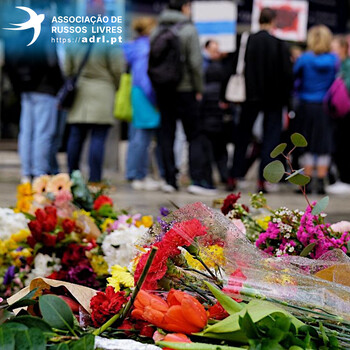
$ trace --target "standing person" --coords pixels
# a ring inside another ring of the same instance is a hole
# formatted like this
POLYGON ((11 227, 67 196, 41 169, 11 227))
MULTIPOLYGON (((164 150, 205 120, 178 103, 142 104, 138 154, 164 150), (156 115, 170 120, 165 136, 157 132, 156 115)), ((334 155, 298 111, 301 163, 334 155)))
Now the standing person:
POLYGON ((264 8, 261 12, 259 20, 260 26, 260 31, 251 35, 248 40, 245 61, 246 101, 242 106, 241 118, 238 126, 233 163, 230 173, 230 177, 228 185, 231 190, 235 189, 237 184, 238 179, 243 178, 246 170, 246 154, 248 145, 251 140, 252 131, 254 123, 261 111, 264 115, 263 130, 263 138, 261 152, 261 159, 258 184, 258 191, 266 192, 265 182, 263 176, 263 168, 271 161, 270 154, 276 145, 277 146, 280 140, 282 128, 282 110, 283 106, 287 105, 292 87, 292 67, 288 48, 283 42, 272 35, 275 26, 276 12, 269 8, 264 8))
POLYGON ((21 162, 21 183, 31 182, 32 178, 41 176, 50 172, 50 149, 53 142, 57 120, 57 100, 56 95, 63 83, 63 79, 57 57, 56 46, 50 42, 50 35, 51 29, 46 20, 42 24, 42 31, 36 42, 29 46, 25 46, 32 40, 32 31, 24 31, 15 39, 10 40, 5 44, 6 49, 5 66, 15 91, 21 95, 21 104, 20 129, 18 143, 21 162))
POLYGON ((220 175, 221 182, 226 184, 228 176, 228 154, 226 146, 226 140, 224 130, 224 109, 220 108, 223 104, 219 103, 221 95, 222 85, 226 76, 225 70, 221 60, 221 56, 218 42, 214 40, 210 40, 206 42, 203 52, 204 83, 205 81, 203 97, 200 106, 200 113, 202 129, 209 142, 213 160, 216 164, 220 175))
POLYGON ((154 19, 146 17, 134 19, 133 28, 137 35, 137 39, 132 42, 125 44, 123 48, 126 60, 131 69, 132 77, 132 108, 133 110, 132 121, 129 126, 129 142, 127 154, 126 177, 131 183, 132 188, 136 190, 156 190, 160 188, 160 183, 148 177, 149 165, 149 148, 151 141, 160 125, 160 115, 155 106, 156 102, 155 94, 147 72, 150 46, 149 39, 149 34, 156 24, 154 19))
MULTIPOLYGON (((118 56, 116 51, 108 47, 95 45, 91 48, 91 52, 78 80, 76 96, 73 104, 68 113, 69 134, 67 148, 69 172, 79 169, 79 165, 83 146, 88 134, 90 134, 90 141, 88 161, 89 165, 89 180, 92 184, 101 182, 104 157, 105 143, 110 126, 114 124, 114 119, 113 114, 115 93, 122 69, 121 64, 121 60, 118 56)), ((86 52, 87 48, 86 45, 67 52, 66 65, 66 73, 68 77, 75 74, 86 52)))
POLYGON ((190 20, 191 12, 191 5, 190 0, 170 0, 168 8, 161 13, 159 20, 159 25, 151 37, 151 49, 149 65, 149 74, 156 91, 158 104, 161 114, 161 141, 165 171, 166 185, 162 187, 164 192, 175 192, 178 188, 176 177, 176 170, 174 158, 174 142, 177 119, 181 119, 189 145, 189 154, 190 176, 193 184, 188 187, 188 192, 207 195, 215 194, 212 185, 210 167, 207 156, 204 151, 199 119, 199 102, 202 98, 203 83, 202 56, 197 31, 190 20))
MULTIPOLYGON (((294 74, 296 79, 299 79, 299 88, 298 92, 300 103, 298 112, 301 123, 301 132, 306 138, 308 142, 308 146, 300 161, 304 168, 305 175, 312 177, 315 167, 317 171, 317 194, 325 194, 324 180, 328 173, 331 158, 332 146, 332 126, 330 116, 325 113, 323 102, 326 94, 334 80, 337 70, 338 60, 335 54, 331 53, 331 49, 332 33, 325 25, 319 25, 311 28, 308 33, 307 43, 308 51, 301 55, 294 67, 294 74)), ((307 185, 306 191, 310 193, 312 189, 311 183, 307 185)))
MULTIPOLYGON (((350 164, 347 160, 349 147, 350 121, 350 113, 343 118, 337 119, 335 122, 335 130, 334 141, 335 145, 334 156, 334 161, 338 171, 338 181, 334 184, 327 187, 327 193, 334 194, 350 194, 350 164)), ((341 61, 340 75, 344 82, 350 95, 350 68, 349 45, 346 36, 336 36, 332 43, 332 49, 334 53, 336 53, 341 61)))

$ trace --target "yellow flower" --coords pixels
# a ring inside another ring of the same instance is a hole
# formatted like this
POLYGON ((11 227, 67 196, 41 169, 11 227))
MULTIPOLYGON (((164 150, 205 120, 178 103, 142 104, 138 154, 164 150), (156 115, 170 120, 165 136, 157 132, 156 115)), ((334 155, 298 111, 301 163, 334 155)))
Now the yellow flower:
POLYGON ((108 273, 108 265, 103 256, 93 255, 92 254, 92 258, 90 260, 91 265, 95 273, 99 276, 107 275, 108 273))
POLYGON ((130 288, 134 286, 134 279, 132 275, 127 269, 126 267, 123 267, 119 265, 116 265, 112 266, 111 271, 112 277, 107 278, 108 284, 108 286, 110 286, 114 287, 115 292, 121 291, 120 290, 121 286, 125 287, 126 288, 130 288))
POLYGON ((271 218, 270 216, 265 216, 267 217, 260 217, 256 219, 256 222, 266 231, 268 227, 268 223, 270 222, 271 218))
POLYGON ((6 247, 9 251, 12 250, 16 250, 18 248, 18 244, 17 243, 14 239, 11 238, 5 241, 4 242, 4 243, 6 247))
POLYGON ((32 249, 28 248, 25 248, 21 251, 14 251, 10 252, 10 257, 14 260, 14 264, 19 267, 20 266, 22 265, 22 262, 20 258, 27 258, 32 256, 32 249))
POLYGON ((11 235, 11 239, 18 243, 21 242, 26 241, 27 237, 30 235, 30 231, 27 229, 23 229, 18 232, 11 235))
POLYGON ((111 225, 116 221, 110 218, 106 218, 108 219, 105 219, 101 226, 101 232, 106 232, 110 225, 111 225))
POLYGON ((8 251, 8 250, 7 246, 6 246, 4 241, 0 240, 0 255, 5 255, 8 251))
POLYGON ((141 220, 136 221, 135 226, 138 227, 143 226, 148 228, 152 226, 153 224, 153 217, 151 216, 143 216, 141 219, 141 220))
MULTIPOLYGON (((215 268, 218 266, 222 266, 225 264, 226 260, 224 254, 224 248, 218 245, 212 245, 212 246, 204 248, 201 249, 199 255, 200 257, 206 265, 210 268, 215 268)), ((197 270, 203 270, 205 269, 201 263, 197 260, 193 258, 193 257, 190 253, 186 252, 185 257, 189 266, 197 270)))
POLYGON ((32 197, 33 194, 31 185, 28 181, 28 183, 21 184, 17 186, 17 197, 32 197))

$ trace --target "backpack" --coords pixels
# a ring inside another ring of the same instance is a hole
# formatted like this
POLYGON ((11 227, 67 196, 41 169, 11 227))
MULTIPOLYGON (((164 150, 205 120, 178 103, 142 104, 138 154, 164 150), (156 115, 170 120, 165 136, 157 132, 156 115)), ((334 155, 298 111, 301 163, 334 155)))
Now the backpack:
POLYGON ((180 39, 178 34, 180 29, 184 24, 189 23, 189 21, 184 21, 168 26, 169 25, 160 26, 159 32, 151 42, 149 58, 148 74, 155 89, 162 88, 176 88, 179 83, 181 82, 184 58, 181 52, 181 48, 180 39))
POLYGON ((341 77, 337 77, 328 91, 324 99, 324 105, 328 114, 335 119, 340 118, 344 118, 350 111, 350 96, 344 81, 341 77))

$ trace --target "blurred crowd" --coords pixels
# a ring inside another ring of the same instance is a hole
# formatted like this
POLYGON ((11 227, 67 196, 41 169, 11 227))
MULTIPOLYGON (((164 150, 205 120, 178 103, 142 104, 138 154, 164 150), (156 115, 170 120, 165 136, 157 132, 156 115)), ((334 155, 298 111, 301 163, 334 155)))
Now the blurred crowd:
POLYGON ((244 185, 245 178, 254 161, 260 159, 257 186, 258 191, 269 192, 275 189, 263 178, 263 169, 271 160, 270 153, 280 143, 297 131, 306 137, 309 146, 293 153, 293 169, 302 169, 313 180, 305 187, 308 193, 350 193, 350 170, 348 138, 350 131, 350 109, 341 114, 334 110, 333 99, 346 99, 339 102, 344 106, 350 101, 350 70, 349 45, 346 36, 334 36, 326 26, 318 25, 309 29, 306 46, 293 46, 273 36, 277 14, 270 8, 263 8, 260 15, 260 30, 256 33, 244 33, 239 37, 236 53, 221 53, 219 43, 213 39, 201 46, 195 26, 191 21, 191 4, 189 0, 170 0, 168 6, 158 18, 138 17, 133 22, 134 40, 122 45, 121 50, 91 44, 66 50, 64 64, 53 47, 45 44, 49 39, 43 34, 31 49, 18 50, 18 45, 7 45, 5 68, 15 90, 21 97, 19 151, 22 167, 22 183, 44 174, 55 174, 60 171, 56 158, 62 142, 64 131, 68 130, 66 151, 69 171, 79 170, 84 143, 89 140, 89 182, 100 183, 103 178, 104 151, 108 133, 116 118, 127 124, 128 145, 125 176, 134 190, 161 190, 168 193, 176 192, 187 177, 187 191, 194 194, 215 195, 218 183, 222 183, 229 192, 244 185), (338 88, 346 89, 341 96, 338 88), (230 152, 230 144, 234 144, 234 151, 230 152), (72 98, 67 105, 67 94, 72 98), (156 163, 157 171, 150 165, 156 163))

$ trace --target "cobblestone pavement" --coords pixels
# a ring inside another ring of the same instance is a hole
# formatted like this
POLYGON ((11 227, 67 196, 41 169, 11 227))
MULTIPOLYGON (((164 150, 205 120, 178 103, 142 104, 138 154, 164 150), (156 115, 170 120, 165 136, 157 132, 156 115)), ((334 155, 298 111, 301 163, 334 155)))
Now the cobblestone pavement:
MULTIPOLYGON (((107 170, 104 176, 111 181, 113 187, 109 194, 113 199, 118 207, 127 209, 132 207, 135 212, 140 212, 143 214, 151 214, 156 215, 160 206, 167 206, 171 207, 170 201, 176 203, 176 205, 181 206, 198 201, 201 201, 208 205, 212 205, 214 199, 219 198, 223 198, 228 194, 223 189, 219 189, 219 195, 213 198, 209 197, 197 196, 187 193, 185 188, 182 188, 180 192, 173 194, 165 194, 161 192, 152 192, 136 191, 132 190, 130 186, 123 178, 122 174, 115 171, 107 170)), ((16 152, 6 151, 0 151, 0 207, 13 206, 16 200, 16 187, 20 178, 19 165, 19 160, 16 152)), ((273 208, 284 206, 294 209, 296 208, 305 209, 306 203, 304 197, 294 193, 294 187, 287 185, 281 185, 278 193, 274 193, 267 195, 269 205, 273 208)), ((350 220, 350 196, 332 196, 330 200, 330 204, 327 210, 328 214, 328 220, 331 222, 342 220, 350 220)), ((255 190, 253 180, 246 189, 242 189, 243 202, 248 200, 249 193, 255 190)), ((65 164, 65 155, 61 153, 59 159, 61 164, 65 164)), ((320 198, 319 196, 311 196, 311 200, 316 200, 320 198)))

